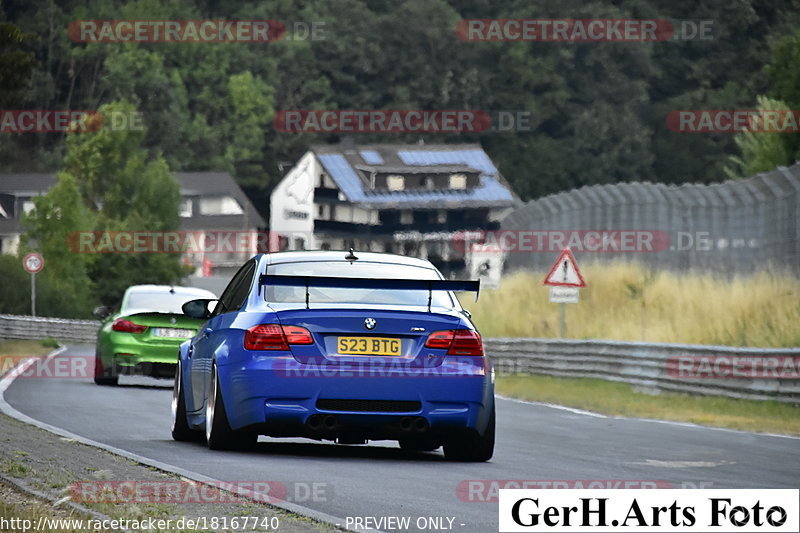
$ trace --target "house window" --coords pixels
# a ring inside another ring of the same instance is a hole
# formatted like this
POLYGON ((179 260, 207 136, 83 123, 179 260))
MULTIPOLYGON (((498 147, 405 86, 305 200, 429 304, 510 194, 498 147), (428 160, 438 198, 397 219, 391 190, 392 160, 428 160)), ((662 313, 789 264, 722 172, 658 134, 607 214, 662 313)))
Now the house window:
POLYGON ((193 216, 192 200, 188 198, 181 199, 181 201, 179 209, 179 213, 181 218, 189 218, 193 216))
POLYGON ((243 209, 235 198, 228 196, 221 197, 200 198, 199 205, 200 214, 212 216, 217 215, 239 215, 243 214, 243 209))
POLYGON ((35 209, 35 204, 33 200, 31 199, 27 199, 22 202, 22 211, 26 214, 28 214, 35 209))
POLYGON ((387 178, 387 187, 389 191, 403 191, 405 188, 405 181, 403 176, 395 175, 388 175, 387 178))
POLYGON ((451 174, 449 178, 449 189, 466 189, 467 183, 467 176, 464 174, 451 174))
POLYGON ((413 223, 413 212, 409 210, 403 210, 400 214, 400 224, 403 225, 409 225, 413 223))
POLYGON ((320 204, 319 206, 318 204, 318 219, 323 220, 325 219, 325 205, 320 204))

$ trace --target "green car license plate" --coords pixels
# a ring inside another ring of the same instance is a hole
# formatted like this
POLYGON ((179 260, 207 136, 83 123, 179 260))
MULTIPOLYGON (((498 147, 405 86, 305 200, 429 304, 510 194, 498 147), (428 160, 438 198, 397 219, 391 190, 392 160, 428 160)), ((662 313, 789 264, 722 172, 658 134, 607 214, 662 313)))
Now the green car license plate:
POLYGON ((171 328, 154 328, 153 334, 157 337, 170 338, 179 338, 186 339, 194 337, 195 331, 189 329, 171 328))

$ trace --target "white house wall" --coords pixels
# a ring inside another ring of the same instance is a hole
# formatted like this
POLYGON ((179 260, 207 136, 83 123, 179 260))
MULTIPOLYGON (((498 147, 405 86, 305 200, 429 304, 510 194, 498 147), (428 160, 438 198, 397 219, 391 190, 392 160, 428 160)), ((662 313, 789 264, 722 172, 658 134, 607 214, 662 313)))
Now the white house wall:
POLYGON ((315 214, 314 209, 314 189, 322 172, 322 168, 312 151, 308 151, 277 185, 271 194, 270 201, 270 231, 285 236, 289 239, 289 249, 296 249, 300 238, 304 240, 305 248, 310 249, 317 248, 313 233, 315 214))

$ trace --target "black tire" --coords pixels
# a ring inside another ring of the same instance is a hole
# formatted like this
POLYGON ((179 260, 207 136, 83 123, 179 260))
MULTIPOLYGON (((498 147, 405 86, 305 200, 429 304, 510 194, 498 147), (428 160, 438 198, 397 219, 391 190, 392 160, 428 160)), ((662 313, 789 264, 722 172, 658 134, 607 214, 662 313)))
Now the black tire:
POLYGON ((406 451, 423 452, 429 452, 434 451, 441 447, 441 443, 424 439, 400 439, 399 444, 400 448, 406 451))
POLYGON ((219 381, 215 362, 212 366, 206 413, 206 441, 209 448, 215 450, 247 449, 253 446, 257 440, 258 434, 236 431, 232 430, 229 424, 222 396, 219 389, 219 381))
POLYGON ((105 368, 99 353, 96 353, 95 357, 94 380, 95 384, 105 386, 118 386, 118 376, 113 372, 113 368, 105 368))
POLYGON ((494 450, 495 436, 495 411, 493 406, 487 428, 483 435, 474 434, 458 438, 445 443, 444 448, 444 452, 446 459, 454 461, 473 462, 485 462, 492 458, 494 450))
POLYGON ((179 363, 176 370, 175 381, 173 389, 172 410, 172 425, 171 434, 173 439, 177 441, 197 441, 202 439, 202 433, 191 428, 188 424, 185 403, 184 389, 182 385, 181 368, 179 363))

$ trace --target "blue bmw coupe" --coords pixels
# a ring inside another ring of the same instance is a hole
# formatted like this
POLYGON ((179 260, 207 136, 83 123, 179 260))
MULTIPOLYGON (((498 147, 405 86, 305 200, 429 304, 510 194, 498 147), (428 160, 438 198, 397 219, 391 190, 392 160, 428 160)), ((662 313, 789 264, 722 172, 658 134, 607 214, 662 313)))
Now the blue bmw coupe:
POLYGON ((405 450, 430 451, 443 447, 446 458, 461 461, 488 461, 493 455, 495 435, 494 376, 489 359, 485 356, 481 338, 453 291, 479 291, 478 281, 449 281, 428 261, 395 255, 351 251, 288 252, 256 255, 240 268, 218 300, 194 300, 183 305, 185 315, 206 320, 195 337, 181 344, 172 401, 172 437, 180 441, 204 438, 211 449, 231 449, 254 443, 260 434, 272 437, 304 437, 347 444, 363 444, 371 440, 396 440, 405 450))

